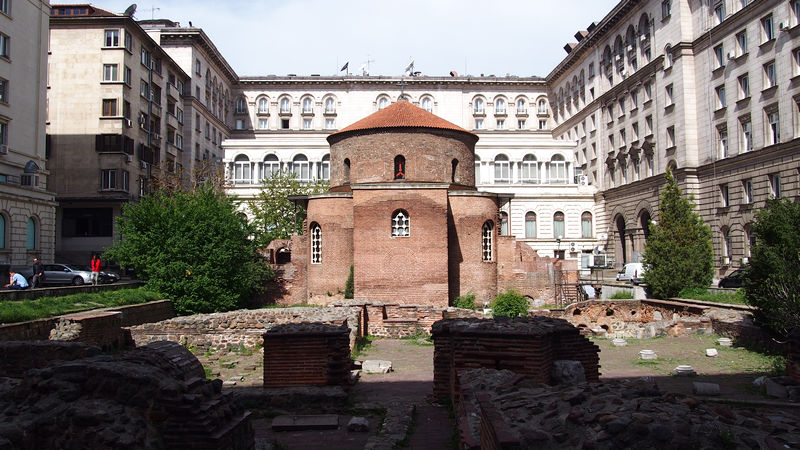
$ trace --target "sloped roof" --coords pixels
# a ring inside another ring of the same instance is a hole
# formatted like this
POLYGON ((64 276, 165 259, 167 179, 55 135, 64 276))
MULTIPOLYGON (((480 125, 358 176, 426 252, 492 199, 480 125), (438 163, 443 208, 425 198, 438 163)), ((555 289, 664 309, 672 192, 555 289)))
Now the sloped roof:
POLYGON ((370 115, 328 136, 329 143, 332 139, 337 140, 344 134, 356 131, 382 129, 411 128, 424 128, 450 130, 468 134, 472 136, 477 140, 477 136, 469 131, 462 128, 406 101, 399 101, 370 115))

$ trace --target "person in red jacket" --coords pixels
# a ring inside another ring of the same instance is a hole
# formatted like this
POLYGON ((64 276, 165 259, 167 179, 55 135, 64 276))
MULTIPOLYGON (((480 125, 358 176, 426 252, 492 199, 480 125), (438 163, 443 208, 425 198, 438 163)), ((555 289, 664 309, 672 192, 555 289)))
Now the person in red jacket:
POLYGON ((97 285, 99 278, 99 273, 101 269, 101 260, 97 254, 93 254, 91 262, 91 281, 93 285, 97 285))

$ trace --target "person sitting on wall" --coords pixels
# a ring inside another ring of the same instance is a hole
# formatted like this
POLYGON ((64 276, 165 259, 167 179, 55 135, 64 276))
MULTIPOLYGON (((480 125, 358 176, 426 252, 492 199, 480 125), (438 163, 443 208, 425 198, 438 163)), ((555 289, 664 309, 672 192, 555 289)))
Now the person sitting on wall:
POLYGON ((10 290, 19 290, 26 289, 30 286, 24 276, 12 270, 9 271, 10 283, 5 285, 6 288, 10 290))

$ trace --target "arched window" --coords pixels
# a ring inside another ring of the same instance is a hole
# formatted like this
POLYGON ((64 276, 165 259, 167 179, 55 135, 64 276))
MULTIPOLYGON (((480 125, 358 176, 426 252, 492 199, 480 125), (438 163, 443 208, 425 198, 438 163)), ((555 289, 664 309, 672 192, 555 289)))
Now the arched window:
POLYGON ((249 159, 246 155, 238 155, 234 161, 234 184, 247 184, 251 183, 251 165, 249 159))
POLYGON ((519 114, 526 114, 527 112, 526 103, 524 99, 518 99, 516 104, 517 108, 516 113, 519 114))
POLYGON ((426 97, 422 99, 421 106, 425 111, 432 112, 432 103, 433 103, 430 97, 426 97))
POLYGON ((474 161, 475 171, 475 183, 476 185, 480 184, 481 180, 480 173, 480 164, 481 164, 479 156, 475 155, 474 161))
POLYGON ((563 212, 556 212, 553 217, 553 237, 559 239, 564 237, 564 216, 563 212))
POLYGON ((303 99, 302 106, 302 113, 307 114, 312 113, 313 111, 313 102, 311 98, 307 97, 303 99))
POLYGON ((500 214, 500 221, 501 227, 500 234, 504 236, 509 235, 509 217, 507 212, 501 211, 500 214))
POLYGON ((335 113, 336 109, 335 106, 335 102, 334 98, 330 97, 328 97, 325 101, 325 112, 326 114, 330 114, 335 113))
POLYGON ((400 155, 397 155, 394 160, 394 180, 406 179, 406 162, 404 156, 400 155))
POLYGON ((474 114, 483 114, 484 112, 484 103, 483 99, 479 98, 476 98, 473 103, 474 107, 474 114))
POLYGON ((319 167, 319 171, 318 178, 322 180, 330 180, 330 158, 329 154, 325 154, 323 157, 319 167))
POLYGON ((237 99, 236 104, 236 113, 238 114, 242 114, 246 113, 246 101, 245 99, 241 97, 237 99))
POLYGON ((258 113, 263 114, 268 113, 269 101, 265 98, 260 98, 258 102, 258 113))
POLYGON ((37 234, 37 225, 35 219, 32 217, 30 217, 27 222, 26 233, 26 250, 37 250, 37 242, 38 238, 37 234))
POLYGON ((497 99, 495 102, 495 114, 506 114, 506 104, 504 99, 497 99))
POLYGON ((510 168, 509 159, 505 154, 501 154, 496 156, 494 163, 495 163, 494 170, 494 183, 506 183, 510 182, 510 168))
POLYGON ((525 216, 525 238, 537 238, 536 221, 536 214, 533 212, 527 212, 525 216))
POLYGON ((271 154, 264 157, 263 168, 263 178, 269 178, 276 174, 280 173, 280 164, 279 159, 275 154, 271 154))
POLYGON ((5 249, 6 247, 6 217, 4 214, 0 214, 0 249, 5 249))
POLYGON ((322 260, 321 247, 321 229, 320 225, 313 221, 310 228, 311 232, 311 264, 321 264, 322 260))
POLYGON ((388 98, 384 97, 381 97, 378 101, 378 110, 381 110, 387 107, 389 103, 389 102, 388 98))
POLYGON ((343 162, 344 168, 344 178, 343 183, 345 184, 349 184, 350 182, 350 172, 351 164, 349 158, 345 158, 343 162))
POLYGON ((539 178, 538 163, 534 155, 528 154, 524 156, 521 169, 522 169, 521 177, 524 182, 535 183, 539 183, 539 178))
POLYGON ((582 213, 581 218, 581 234, 583 238, 588 238, 592 237, 592 214, 588 211, 582 213))
POLYGON ((289 99, 285 97, 280 100, 280 113, 283 114, 289 114, 291 111, 291 103, 289 99))
POLYGON ((560 184, 567 183, 567 178, 566 163, 563 156, 559 154, 555 154, 551 159, 549 165, 549 177, 550 183, 556 183, 560 184))
POLYGON ((451 182, 454 183, 456 182, 456 175, 457 171, 458 161, 457 159, 453 159, 451 162, 452 169, 451 174, 451 182))
POLYGON ((298 154, 293 158, 292 165, 292 172, 297 175, 298 179, 301 183, 305 183, 310 181, 310 172, 308 158, 302 154, 298 154))
POLYGON ((400 209, 395 211, 392 215, 391 232, 391 237, 406 237, 410 236, 410 215, 404 210, 400 209))
POLYGON ((494 224, 490 221, 484 223, 482 230, 482 261, 493 261, 493 245, 492 240, 494 224))
POLYGON ((538 102, 538 114, 547 114, 547 101, 544 99, 540 99, 538 102))

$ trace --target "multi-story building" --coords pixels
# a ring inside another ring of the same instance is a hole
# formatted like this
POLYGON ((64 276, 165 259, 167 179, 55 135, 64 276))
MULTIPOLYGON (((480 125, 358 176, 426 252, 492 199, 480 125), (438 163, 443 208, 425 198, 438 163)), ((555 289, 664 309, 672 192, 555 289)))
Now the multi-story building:
POLYGON ((546 77, 553 109, 554 138, 577 144, 575 153, 578 163, 598 192, 596 198, 598 235, 620 263, 639 260, 651 221, 657 217, 660 190, 667 167, 671 167, 685 193, 694 195, 700 213, 713 232, 718 276, 747 262, 751 244, 750 222, 768 197, 797 197, 800 162, 800 84, 797 79, 800 74, 800 0, 715 0, 711 1, 623 0, 597 24, 575 35, 579 42, 565 46, 568 56, 546 77))
POLYGON ((47 129, 50 141, 48 160, 52 173, 50 185, 59 203, 56 230, 56 256, 65 261, 84 262, 92 251, 101 251, 111 243, 115 234, 114 220, 120 213, 122 205, 149 193, 155 178, 166 178, 179 175, 184 159, 185 115, 180 107, 184 104, 183 88, 189 81, 188 74, 128 15, 119 15, 86 4, 53 6, 51 12, 48 99, 49 104, 47 129))
POLYGON ((20 1, 0 0, 0 262, 18 265, 29 264, 35 256, 45 260, 52 260, 54 251, 54 233, 56 209, 53 193, 49 191, 49 168, 45 160, 46 146, 45 119, 46 109, 47 35, 50 7, 47 1, 20 1))
POLYGON ((276 172, 286 170, 296 173, 300 180, 330 179, 330 155, 326 136, 398 101, 406 100, 450 122, 477 134, 475 173, 476 187, 482 191, 514 195, 504 204, 498 216, 502 234, 510 234, 527 243, 543 256, 577 259, 581 253, 589 254, 597 244, 594 223, 594 187, 588 186, 574 159, 574 142, 554 141, 551 134, 551 116, 544 82, 541 78, 499 77, 437 77, 331 76, 285 77, 268 76, 264 77, 241 77, 235 92, 231 138, 223 142, 228 177, 232 184, 230 191, 242 199, 254 198, 263 179, 276 172))

